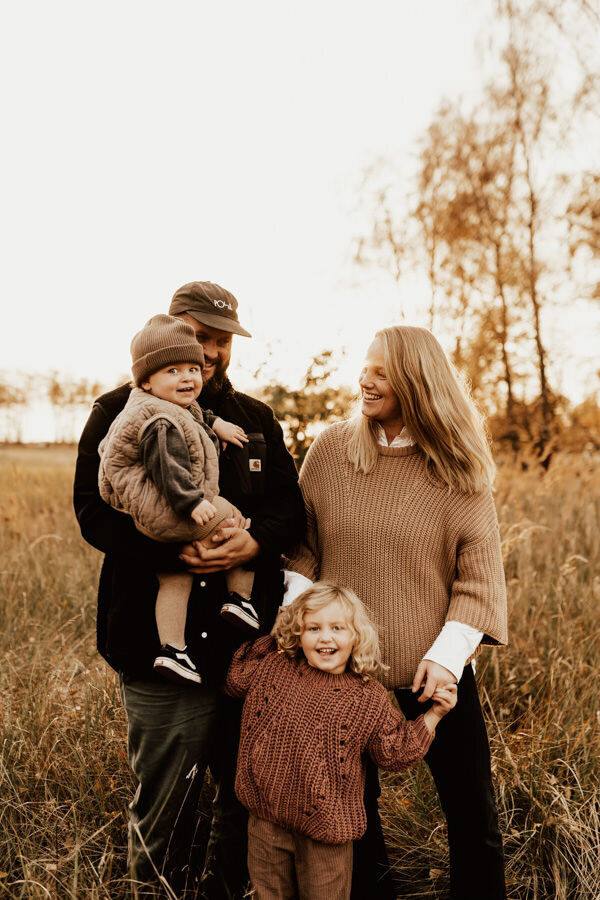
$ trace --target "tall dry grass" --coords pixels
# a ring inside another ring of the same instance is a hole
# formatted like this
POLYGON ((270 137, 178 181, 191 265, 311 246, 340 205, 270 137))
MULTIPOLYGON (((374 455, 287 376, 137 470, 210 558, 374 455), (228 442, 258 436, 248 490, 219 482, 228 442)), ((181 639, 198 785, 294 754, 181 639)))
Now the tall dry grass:
MULTIPOLYGON (((125 869, 127 804, 134 787, 125 756, 125 723, 114 676, 95 654, 94 617, 99 555, 81 541, 70 501, 74 452, 49 448, 45 450, 0 450, 1 531, 0 536, 0 898, 124 898, 130 895, 125 869)), ((560 898, 566 900, 600 898, 600 810, 599 795, 600 703, 598 675, 600 580, 600 459, 564 458, 556 460, 548 473, 502 466, 498 481, 497 502, 503 537, 509 591, 511 646, 483 653, 477 670, 489 728, 501 820, 505 835, 510 898, 560 898)), ((392 859, 405 897, 443 898, 447 891, 447 853, 443 821, 426 766, 399 777, 386 776, 382 805, 392 859)))

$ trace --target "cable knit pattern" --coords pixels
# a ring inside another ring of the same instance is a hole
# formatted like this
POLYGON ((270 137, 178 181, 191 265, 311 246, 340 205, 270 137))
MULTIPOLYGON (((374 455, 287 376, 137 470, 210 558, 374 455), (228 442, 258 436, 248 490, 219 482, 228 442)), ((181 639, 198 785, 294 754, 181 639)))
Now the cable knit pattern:
POLYGON ((359 838, 366 831, 366 816, 363 801, 365 773, 361 756, 366 751, 380 767, 394 772, 407 768, 425 756, 433 738, 421 716, 413 722, 406 722, 392 704, 384 687, 376 679, 365 682, 350 671, 336 676, 312 667, 303 658, 292 660, 282 652, 277 652, 275 641, 268 636, 243 645, 235 654, 228 673, 225 689, 232 696, 245 697, 236 780, 236 795, 252 814, 322 842, 336 844, 359 838))
POLYGON ((348 423, 339 423, 327 428, 312 444, 301 471, 300 482, 307 513, 307 531, 304 543, 296 548, 287 566, 313 580, 326 580, 354 590, 368 608, 379 630, 383 659, 391 668, 382 680, 388 688, 409 688, 419 662, 438 636, 445 622, 454 619, 484 632, 483 643, 504 645, 507 640, 506 595, 498 525, 491 490, 470 494, 451 489, 427 476, 424 455, 417 446, 396 448, 380 446, 376 469, 368 475, 355 472, 347 457, 348 423))

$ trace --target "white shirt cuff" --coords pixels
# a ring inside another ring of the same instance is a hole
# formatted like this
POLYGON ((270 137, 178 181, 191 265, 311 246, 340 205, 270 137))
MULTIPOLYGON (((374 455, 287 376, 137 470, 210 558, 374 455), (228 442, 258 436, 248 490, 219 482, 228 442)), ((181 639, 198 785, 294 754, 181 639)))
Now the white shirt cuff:
POLYGON ((424 658, 437 663, 450 670, 459 682, 461 678, 466 661, 474 652, 483 637, 483 632, 463 623, 455 621, 450 621, 445 623, 442 630, 424 658))
POLYGON ((306 577, 298 573, 285 569, 284 572, 284 581, 285 591, 281 606, 284 607, 289 606, 299 595, 312 586, 313 582, 306 577))

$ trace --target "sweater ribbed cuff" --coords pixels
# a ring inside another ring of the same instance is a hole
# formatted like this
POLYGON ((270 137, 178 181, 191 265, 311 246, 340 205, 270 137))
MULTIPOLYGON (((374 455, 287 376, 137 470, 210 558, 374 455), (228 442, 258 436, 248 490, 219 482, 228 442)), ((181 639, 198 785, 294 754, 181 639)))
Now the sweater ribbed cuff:
POLYGON ((424 718, 424 714, 421 714, 413 723, 413 733, 415 740, 419 742, 425 754, 429 748, 435 736, 428 728, 424 718))

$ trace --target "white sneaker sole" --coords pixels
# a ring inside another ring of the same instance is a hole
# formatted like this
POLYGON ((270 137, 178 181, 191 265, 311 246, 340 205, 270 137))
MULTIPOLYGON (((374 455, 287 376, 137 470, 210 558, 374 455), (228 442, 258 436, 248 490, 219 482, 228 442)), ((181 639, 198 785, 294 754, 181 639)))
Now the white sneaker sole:
POLYGON ((246 626, 256 630, 260 627, 259 622, 257 619, 238 605, 225 603, 222 607, 220 615, 229 622, 237 627, 246 626))
POLYGON ((167 657, 157 657, 154 662, 154 668, 164 677, 172 681, 179 682, 186 682, 201 683, 202 679, 200 675, 186 668, 175 661, 167 657))

